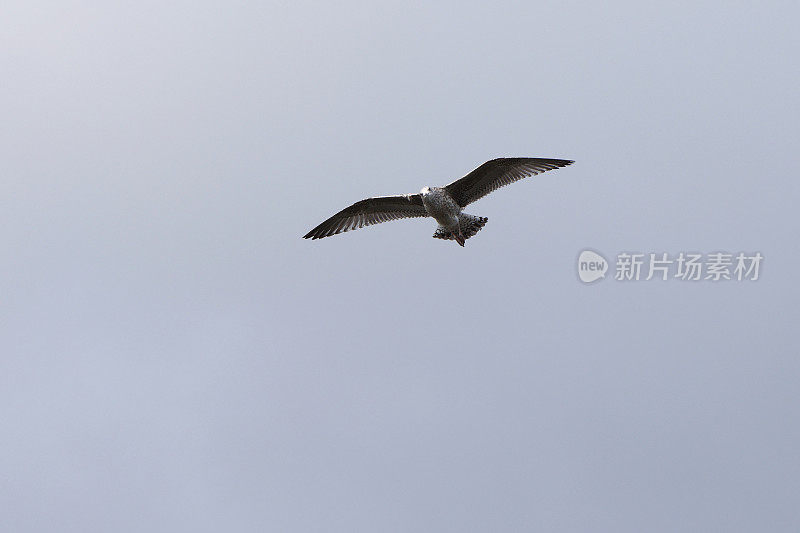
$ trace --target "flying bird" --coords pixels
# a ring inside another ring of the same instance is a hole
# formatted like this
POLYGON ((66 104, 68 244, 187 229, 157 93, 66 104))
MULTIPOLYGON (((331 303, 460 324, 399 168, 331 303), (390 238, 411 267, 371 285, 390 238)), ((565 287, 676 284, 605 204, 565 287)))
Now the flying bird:
POLYGON ((455 240, 462 248, 466 240, 482 229, 489 219, 463 213, 463 208, 499 188, 526 177, 573 164, 572 160, 537 158, 498 158, 486 162, 465 176, 443 187, 425 187, 417 194, 375 197, 364 199, 340 211, 307 233, 304 238, 319 239, 366 226, 397 219, 420 217, 433 217, 439 225, 432 237, 447 240, 455 240))

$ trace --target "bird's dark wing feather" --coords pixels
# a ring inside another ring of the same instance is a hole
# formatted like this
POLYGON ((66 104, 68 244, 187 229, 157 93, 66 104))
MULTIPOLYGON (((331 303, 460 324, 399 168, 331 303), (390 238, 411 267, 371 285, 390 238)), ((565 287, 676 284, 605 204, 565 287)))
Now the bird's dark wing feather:
POLYGON ((390 196, 369 198, 358 202, 342 210, 323 222, 306 234, 303 238, 319 239, 366 226, 397 219, 415 217, 423 217, 428 216, 419 193, 410 195, 390 196))
POLYGON ((488 161, 462 178, 444 187, 460 206, 464 207, 497 189, 526 177, 569 165, 575 162, 570 160, 537 158, 501 158, 488 161))

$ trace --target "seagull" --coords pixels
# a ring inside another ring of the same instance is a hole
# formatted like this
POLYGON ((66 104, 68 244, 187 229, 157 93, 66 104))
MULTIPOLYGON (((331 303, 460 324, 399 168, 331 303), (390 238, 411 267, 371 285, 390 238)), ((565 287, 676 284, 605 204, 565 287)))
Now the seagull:
POLYGON ((455 240, 462 248, 466 240, 482 229, 489 219, 463 213, 463 208, 499 188, 526 177, 573 164, 572 160, 538 158, 498 158, 486 162, 465 176, 443 187, 424 187, 419 193, 393 196, 372 197, 359 201, 335 214, 307 233, 303 238, 318 239, 383 222, 405 218, 433 217, 439 225, 432 237, 447 240, 455 240))

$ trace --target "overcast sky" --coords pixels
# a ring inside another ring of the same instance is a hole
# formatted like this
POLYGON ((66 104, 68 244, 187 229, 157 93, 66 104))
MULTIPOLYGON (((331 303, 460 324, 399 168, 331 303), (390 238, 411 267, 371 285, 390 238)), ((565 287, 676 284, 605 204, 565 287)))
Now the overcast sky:
POLYGON ((800 531, 800 353, 797 332, 800 139, 798 6, 794 2, 739 3, 472 3, 154 2, 12 2, 0 21, 2 199, 0 203, 0 521, 7 532, 99 531, 800 531), (436 223, 426 218, 388 223, 314 242, 299 237, 336 211, 367 196, 407 193, 451 181, 500 155, 576 159, 576 164, 505 187, 466 210, 490 221, 465 247, 432 238, 436 223), (758 281, 615 281, 612 264, 620 252, 667 253, 760 252, 764 257, 758 281), (612 265, 606 279, 587 285, 577 279, 576 258, 586 247, 602 253, 612 265))

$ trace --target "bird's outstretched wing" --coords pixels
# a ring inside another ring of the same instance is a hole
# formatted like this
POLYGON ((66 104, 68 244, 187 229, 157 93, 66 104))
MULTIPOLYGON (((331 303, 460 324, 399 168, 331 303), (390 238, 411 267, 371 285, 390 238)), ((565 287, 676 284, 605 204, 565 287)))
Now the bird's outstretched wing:
POLYGON ((428 216, 419 193, 410 195, 390 196, 369 198, 360 201, 342 210, 323 222, 306 234, 303 238, 319 239, 366 226, 397 219, 428 216))
POLYGON ((499 188, 529 176, 569 165, 575 162, 570 160, 537 158, 500 158, 486 162, 462 178, 444 187, 460 206, 464 207, 499 188))

